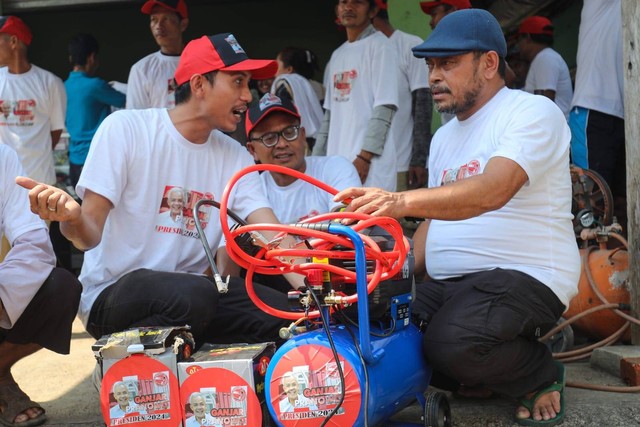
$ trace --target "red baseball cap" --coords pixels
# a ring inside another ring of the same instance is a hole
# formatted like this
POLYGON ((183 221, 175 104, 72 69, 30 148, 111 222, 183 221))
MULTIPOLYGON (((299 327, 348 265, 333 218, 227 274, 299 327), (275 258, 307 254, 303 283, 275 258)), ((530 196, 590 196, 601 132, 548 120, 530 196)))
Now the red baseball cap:
POLYGON ((439 0, 437 1, 431 1, 421 2, 420 5, 424 13, 431 14, 432 9, 440 5, 446 4, 454 7, 458 10, 460 10, 472 8, 471 4, 469 0, 439 0))
POLYGON ((385 0, 375 0, 375 3, 377 7, 381 10, 387 10, 388 8, 387 1, 385 0))
POLYGON ((252 130, 266 117, 272 113, 277 111, 286 113, 296 118, 301 119, 297 109, 290 100, 281 98, 273 94, 267 93, 260 100, 257 104, 250 107, 247 112, 245 120, 245 127, 247 138, 248 138, 252 130))
POLYGON ((180 15, 183 19, 188 17, 188 13, 186 4, 184 0, 147 0, 143 5, 141 9, 142 13, 151 14, 154 6, 159 6, 165 9, 176 13, 180 15))
POLYGON ((518 30, 518 34, 541 34, 546 35, 553 36, 553 32, 554 28, 552 22, 548 18, 541 16, 531 16, 522 21, 518 30))
POLYGON ((215 70, 228 71, 251 71, 253 79, 259 80, 271 78, 275 76, 278 66, 276 60, 267 60, 249 59, 246 53, 231 33, 222 33, 211 36, 203 36, 188 43, 182 53, 175 74, 175 79, 178 86, 188 81, 194 74, 204 74, 215 70))
POLYGON ((26 45, 30 45, 32 38, 32 34, 28 26, 19 18, 15 16, 0 16, 0 33, 3 33, 15 36, 26 45))

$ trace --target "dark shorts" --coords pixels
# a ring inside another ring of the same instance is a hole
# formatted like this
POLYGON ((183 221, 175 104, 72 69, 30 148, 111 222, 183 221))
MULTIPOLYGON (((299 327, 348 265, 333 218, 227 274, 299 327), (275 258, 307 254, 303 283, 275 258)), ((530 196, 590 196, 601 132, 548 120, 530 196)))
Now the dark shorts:
POLYGON ((38 291, 12 329, 0 329, 0 341, 6 341, 15 344, 35 344, 61 354, 69 354, 72 324, 77 312, 81 291, 81 285, 73 274, 63 268, 55 268, 38 291))

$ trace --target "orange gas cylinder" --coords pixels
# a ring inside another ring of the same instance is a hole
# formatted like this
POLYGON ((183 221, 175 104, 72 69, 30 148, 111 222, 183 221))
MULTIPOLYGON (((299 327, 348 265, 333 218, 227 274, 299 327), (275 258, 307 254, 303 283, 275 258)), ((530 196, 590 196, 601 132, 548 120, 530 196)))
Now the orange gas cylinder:
MULTIPOLYGON (((623 248, 610 249, 592 248, 580 249, 582 260, 582 267, 579 285, 579 293, 572 299, 569 309, 563 316, 568 319, 591 308, 604 304, 593 289, 584 268, 589 268, 595 286, 606 300, 610 303, 619 303, 630 304, 630 297, 628 287, 628 252, 623 248), (585 256, 588 256, 587 262, 585 262, 585 256)), ((597 339, 603 339, 609 336, 619 329, 626 321, 611 310, 605 309, 586 316, 574 322, 572 326, 589 337, 597 339)), ((628 330, 622 338, 626 341, 630 340, 630 333, 628 330)))

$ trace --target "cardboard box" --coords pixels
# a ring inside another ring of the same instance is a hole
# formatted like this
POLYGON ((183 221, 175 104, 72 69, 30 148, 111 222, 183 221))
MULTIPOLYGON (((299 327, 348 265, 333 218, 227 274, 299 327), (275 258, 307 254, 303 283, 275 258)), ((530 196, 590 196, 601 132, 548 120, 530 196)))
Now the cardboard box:
POLYGON ((110 426, 129 424, 174 427, 182 426, 182 413, 177 376, 177 362, 190 356, 194 344, 187 327, 143 327, 124 331, 101 337, 92 347, 102 371, 100 392, 102 413, 106 424, 110 426))
POLYGON ((103 336, 91 346, 101 368, 101 378, 108 371, 113 364, 135 352, 142 352, 147 355, 156 358, 168 367, 177 377, 177 362, 190 358, 194 344, 193 338, 188 331, 190 327, 145 327, 135 328, 103 336))
POLYGON ((255 426, 260 425, 267 426, 272 424, 265 402, 265 376, 267 367, 275 352, 275 343, 269 342, 257 344, 227 344, 223 345, 205 344, 194 354, 190 360, 178 363, 178 378, 180 385, 180 394, 184 412, 184 421, 188 426, 190 418, 197 415, 191 407, 191 402, 198 400, 206 402, 206 414, 211 417, 213 425, 255 426))

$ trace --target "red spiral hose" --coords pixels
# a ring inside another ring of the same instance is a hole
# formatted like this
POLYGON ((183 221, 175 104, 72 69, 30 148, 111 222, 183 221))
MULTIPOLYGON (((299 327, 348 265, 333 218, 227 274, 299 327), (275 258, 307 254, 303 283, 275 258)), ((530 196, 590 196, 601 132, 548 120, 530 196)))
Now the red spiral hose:
MULTIPOLYGON (((304 274, 309 269, 319 269, 343 276, 346 283, 356 283, 356 272, 328 263, 309 262, 314 258, 343 259, 355 259, 352 242, 347 238, 324 231, 282 224, 255 224, 241 225, 231 231, 228 220, 228 201, 233 188, 243 176, 259 171, 271 171, 292 176, 314 185, 333 195, 338 194, 336 189, 310 176, 286 167, 260 164, 247 167, 234 174, 225 188, 220 203, 220 219, 223 233, 227 242, 227 250, 231 259, 248 272, 245 279, 248 295, 257 307, 274 316, 292 320, 296 320, 303 316, 299 313, 279 310, 269 306, 260 299, 255 292, 252 280, 254 274, 279 275, 290 273, 304 274), (246 233, 265 231, 278 232, 273 241, 289 234, 299 236, 311 247, 279 248, 263 248, 254 256, 243 251, 235 241, 236 237, 246 233), (294 259, 301 262, 288 262, 294 259)), ((365 245, 366 259, 375 261, 375 268, 372 274, 367 274, 367 293, 371 292, 382 281, 391 279, 399 273, 410 249, 408 241, 403 234, 400 224, 394 219, 387 217, 374 217, 370 215, 351 212, 338 212, 319 215, 305 220, 300 223, 318 223, 346 219, 358 221, 351 227, 358 232, 373 226, 378 226, 386 230, 395 241, 392 250, 383 252, 375 241, 367 235, 359 233, 365 245)), ((343 297, 344 304, 349 305, 357 302, 357 294, 343 297)), ((318 310, 305 314, 309 318, 320 317, 318 310)))

